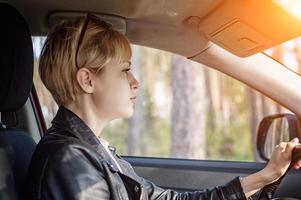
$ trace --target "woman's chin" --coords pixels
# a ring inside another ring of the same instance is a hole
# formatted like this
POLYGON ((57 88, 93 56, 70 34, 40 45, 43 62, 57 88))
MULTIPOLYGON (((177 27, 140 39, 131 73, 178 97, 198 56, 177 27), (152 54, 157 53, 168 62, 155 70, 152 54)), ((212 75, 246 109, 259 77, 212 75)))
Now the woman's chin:
POLYGON ((134 113, 133 111, 134 110, 130 111, 124 116, 124 118, 128 118, 132 117, 134 113))
POLYGON ((132 108, 127 108, 129 109, 125 109, 122 113, 121 111, 121 116, 119 117, 124 118, 128 118, 132 117, 134 113, 134 109, 132 108))

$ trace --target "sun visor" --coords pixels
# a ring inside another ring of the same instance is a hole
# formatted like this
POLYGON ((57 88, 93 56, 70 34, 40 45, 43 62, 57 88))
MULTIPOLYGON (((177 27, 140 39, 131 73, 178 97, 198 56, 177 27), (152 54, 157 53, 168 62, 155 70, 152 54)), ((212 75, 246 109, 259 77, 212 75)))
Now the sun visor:
MULTIPOLYGON (((209 40, 230 52, 241 57, 246 57, 257 53, 301 35, 301 17, 288 10, 282 5, 280 0, 266 0, 262 1, 252 0, 228 0, 223 3, 207 16, 204 19, 199 25, 199 30, 207 36, 209 40)), ((301 8, 301 2, 298 2, 300 6, 301 8)))
MULTIPOLYGON (((102 14, 98 14, 92 13, 100 19, 112 25, 112 27, 116 30, 120 32, 124 35, 126 34, 126 23, 125 19, 120 17, 102 14)), ((73 19, 80 16, 85 16, 86 14, 87 13, 79 12, 54 12, 50 14, 48 20, 48 26, 51 27, 63 20, 69 19, 73 19)))

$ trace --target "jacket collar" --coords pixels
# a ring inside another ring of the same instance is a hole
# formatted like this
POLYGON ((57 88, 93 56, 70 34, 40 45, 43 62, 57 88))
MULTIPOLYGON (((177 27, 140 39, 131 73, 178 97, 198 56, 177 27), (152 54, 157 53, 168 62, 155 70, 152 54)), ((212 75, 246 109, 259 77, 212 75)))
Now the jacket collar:
MULTIPOLYGON (((62 106, 60 106, 56 115, 52 122, 53 125, 52 128, 64 130, 62 134, 67 134, 67 136, 75 137, 79 139, 83 142, 91 146, 106 160, 110 163, 110 167, 111 167, 113 171, 117 172, 118 168, 115 163, 112 159, 108 154, 103 144, 101 144, 101 143, 97 137, 81 118, 79 117, 74 113, 68 109, 62 106)), ((113 147, 109 147, 112 153, 116 155, 115 152, 115 148, 113 147)))
POLYGON ((68 134, 81 140, 84 141, 93 147, 97 149, 98 149, 101 144, 98 138, 86 124, 83 120, 70 110, 65 107, 61 106, 60 106, 56 115, 52 122, 53 126, 57 128, 65 130, 68 134))

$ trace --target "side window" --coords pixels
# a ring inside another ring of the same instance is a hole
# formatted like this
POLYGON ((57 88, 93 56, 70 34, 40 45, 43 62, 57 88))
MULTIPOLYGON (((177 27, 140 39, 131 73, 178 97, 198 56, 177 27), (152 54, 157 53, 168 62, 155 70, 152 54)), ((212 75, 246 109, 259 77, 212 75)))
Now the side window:
POLYGON ((34 57, 34 75, 33 79, 35 88, 37 92, 42 111, 47 128, 49 128, 52 120, 54 116, 57 111, 58 107, 54 100, 53 99, 50 93, 46 88, 42 82, 39 75, 38 70, 38 63, 40 55, 40 53, 46 38, 44 37, 33 37, 32 39, 33 43, 34 57))
MULTIPOLYGON (((255 143, 257 127, 260 121, 265 115, 279 113, 288 111, 270 99, 232 78, 217 71, 174 54, 141 46, 132 45, 133 52, 132 61, 134 74, 139 82, 139 87, 134 115, 129 119, 114 120, 103 129, 102 137, 110 142, 110 144, 117 147, 117 151, 120 155, 199 159, 214 160, 249 161, 257 161, 258 157, 256 153, 255 143)), ((37 71, 37 65, 42 44, 45 38, 33 37, 35 53, 35 68, 34 81, 48 128, 58 108, 47 90, 40 81, 37 71)))

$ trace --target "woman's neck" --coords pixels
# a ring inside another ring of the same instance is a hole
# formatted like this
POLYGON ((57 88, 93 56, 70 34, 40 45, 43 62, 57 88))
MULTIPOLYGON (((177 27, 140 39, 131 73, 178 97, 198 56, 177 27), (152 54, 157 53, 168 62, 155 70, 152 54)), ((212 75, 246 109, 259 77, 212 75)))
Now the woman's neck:
POLYGON ((86 124, 92 131, 97 137, 99 137, 103 129, 106 125, 108 122, 109 121, 104 118, 101 118, 100 114, 98 113, 97 113, 96 109, 91 107, 89 104, 77 102, 76 101, 64 106, 73 112, 86 123, 86 124))

